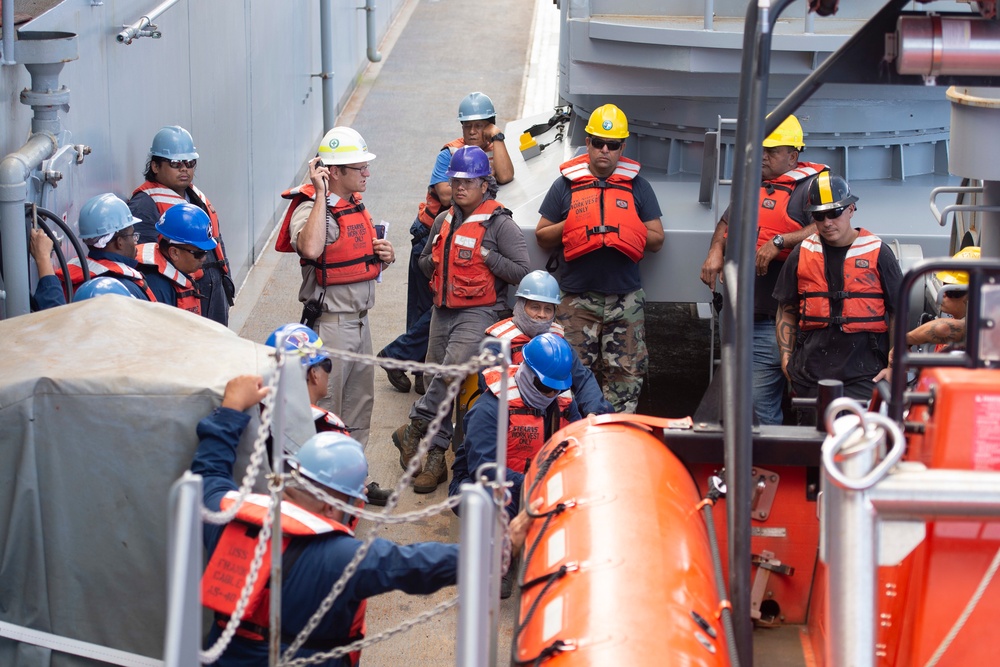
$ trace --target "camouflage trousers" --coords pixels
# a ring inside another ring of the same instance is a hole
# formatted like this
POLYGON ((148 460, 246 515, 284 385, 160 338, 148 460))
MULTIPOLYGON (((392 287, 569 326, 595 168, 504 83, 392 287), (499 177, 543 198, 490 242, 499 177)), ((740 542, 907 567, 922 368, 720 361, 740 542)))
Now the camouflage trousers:
POLYGON ((648 354, 645 340, 644 313, 645 295, 642 289, 626 294, 603 294, 592 292, 577 294, 565 293, 557 310, 556 320, 565 327, 565 338, 575 349, 583 362, 595 375, 601 384, 604 395, 617 412, 635 413, 644 376, 648 368, 648 354))

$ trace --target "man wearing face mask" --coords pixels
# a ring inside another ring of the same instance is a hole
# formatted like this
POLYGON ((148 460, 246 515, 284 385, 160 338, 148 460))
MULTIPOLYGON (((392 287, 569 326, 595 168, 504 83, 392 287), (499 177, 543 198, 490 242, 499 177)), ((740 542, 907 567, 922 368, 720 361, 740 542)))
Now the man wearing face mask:
MULTIPOLYGON (((522 279, 515 294, 516 298, 512 316, 489 327, 486 331, 488 337, 511 341, 511 363, 518 364, 524 362, 523 348, 533 337, 550 332, 564 338, 564 328, 554 320, 556 308, 560 302, 560 290, 557 280, 544 270, 534 270, 522 279)), ((614 412, 612 405, 606 400, 599 384, 591 371, 582 364, 574 349, 572 356, 572 392, 583 414, 605 414, 614 412)), ((485 387, 481 377, 481 389, 485 391, 485 387)))
MULTIPOLYGON (((572 385, 573 349, 563 338, 553 333, 544 333, 532 339, 523 349, 523 362, 509 366, 507 471, 506 480, 512 483, 511 502, 505 507, 512 518, 518 512, 521 486, 528 463, 556 431, 583 417, 570 389, 572 385)), ((484 376, 488 390, 481 395, 465 417, 465 439, 456 453, 448 495, 457 495, 463 483, 471 482, 473 474, 484 464, 495 462, 497 420, 501 374, 500 368, 486 370, 484 376)), ((490 470, 486 475, 493 478, 490 470)))

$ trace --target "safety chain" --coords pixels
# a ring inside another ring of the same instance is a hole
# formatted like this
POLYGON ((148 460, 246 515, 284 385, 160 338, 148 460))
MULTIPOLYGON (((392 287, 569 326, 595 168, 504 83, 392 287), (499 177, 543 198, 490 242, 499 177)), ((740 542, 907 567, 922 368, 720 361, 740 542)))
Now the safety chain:
POLYGON ((349 653, 361 650, 393 636, 407 631, 417 625, 423 623, 457 605, 458 597, 456 596, 435 606, 435 607, 401 623, 396 627, 325 653, 318 653, 308 657, 299 658, 286 662, 279 662, 278 667, 296 667, 316 663, 325 660, 339 658, 349 653))
MULTIPOLYGON (((417 451, 408 463, 405 471, 387 502, 384 513, 390 514, 398 502, 402 490, 410 485, 431 445, 431 439, 439 430, 444 419, 450 416, 451 407, 466 376, 479 370, 485 364, 495 363, 496 355, 485 351, 465 364, 450 366, 420 364, 418 368, 434 368, 438 374, 453 377, 446 390, 445 399, 440 403, 424 437, 420 440, 417 451)), ((330 591, 299 634, 282 656, 281 662, 290 661, 307 640, 342 592, 364 558, 376 536, 376 531, 371 530, 366 535, 360 546, 330 591)), ((327 353, 339 358, 380 364, 384 359, 336 350, 324 349, 327 353)), ((353 514, 359 514, 359 508, 337 506, 353 514)), ((334 499, 325 494, 324 502, 334 499)))
POLYGON ((276 366, 268 384, 268 391, 263 401, 263 407, 260 414, 260 422, 250 461, 238 492, 238 496, 229 510, 212 511, 203 506, 201 512, 203 521, 213 524, 225 524, 232 520, 236 515, 241 504, 249 493, 256 479, 265 454, 267 440, 270 433, 276 390, 280 376, 287 361, 287 356, 279 351, 276 355, 276 366))

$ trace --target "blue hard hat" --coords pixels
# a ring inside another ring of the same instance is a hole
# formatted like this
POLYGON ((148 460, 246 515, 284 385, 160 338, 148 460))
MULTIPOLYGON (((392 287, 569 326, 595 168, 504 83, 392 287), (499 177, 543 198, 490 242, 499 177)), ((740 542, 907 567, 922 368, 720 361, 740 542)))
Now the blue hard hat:
POLYGON ((535 337, 524 346, 523 351, 524 361, 544 385, 553 389, 564 390, 572 386, 573 349, 562 337, 552 333, 544 333, 535 337))
POLYGON ((107 294, 113 294, 132 298, 136 298, 121 281, 110 277, 99 277, 84 282, 74 294, 73 303, 107 294))
POLYGON ((163 158, 169 160, 185 160, 198 159, 199 155, 193 143, 193 138, 187 130, 179 126, 168 126, 160 129, 154 136, 150 150, 150 156, 163 158))
POLYGON ((156 231, 172 242, 192 245, 202 250, 214 250, 218 244, 212 236, 210 219, 203 209, 189 203, 180 203, 169 208, 161 217, 155 226, 156 231))
POLYGON ((492 101, 488 96, 481 92, 472 92, 463 98, 460 104, 458 118, 459 122, 494 118, 496 114, 492 101))
POLYGON ((78 223, 80 235, 82 239, 100 238, 112 233, 125 229, 142 221, 133 216, 127 204, 112 193, 104 193, 96 196, 87 201, 81 210, 78 223))
POLYGON ((362 445, 351 437, 338 432, 321 432, 309 438, 289 461, 290 465, 311 481, 360 500, 366 500, 365 490, 368 473, 368 466, 362 445))
POLYGON ((491 172, 488 155, 478 146, 463 146, 455 151, 451 158, 446 174, 447 178, 486 178, 491 172))
POLYGON ((555 278, 545 270, 534 270, 526 275, 519 284, 515 296, 529 300, 559 305, 560 301, 560 288, 555 278))
POLYGON ((280 327, 270 334, 265 344, 275 348, 284 334, 284 351, 298 355, 304 348, 309 348, 309 353, 300 357, 304 366, 311 367, 331 357, 322 349, 322 341, 316 332, 303 324, 291 323, 280 327))

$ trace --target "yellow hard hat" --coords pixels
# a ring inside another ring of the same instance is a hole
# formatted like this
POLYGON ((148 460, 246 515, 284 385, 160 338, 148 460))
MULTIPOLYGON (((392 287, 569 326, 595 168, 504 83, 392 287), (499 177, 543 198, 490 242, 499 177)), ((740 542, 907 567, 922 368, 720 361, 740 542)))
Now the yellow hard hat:
POLYGON ((611 139, 624 139, 629 136, 627 116, 614 104, 606 104, 594 110, 585 129, 586 134, 611 139))
MULTIPOLYGON (((941 271, 936 273, 937 278, 945 285, 969 285, 969 280, 968 273, 963 271, 941 271)), ((962 249, 952 257, 953 259, 960 260, 980 260, 981 252, 979 247, 971 246, 962 249)))
POLYGON ((797 149, 804 148, 803 130, 799 121, 794 115, 789 115, 762 143, 763 147, 768 148, 780 146, 791 146, 797 149))

